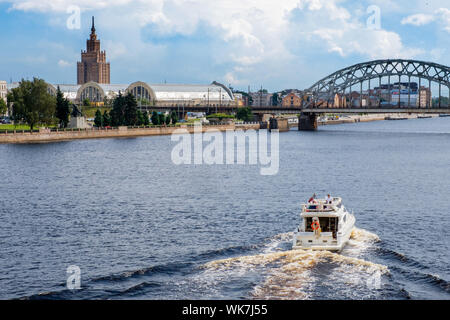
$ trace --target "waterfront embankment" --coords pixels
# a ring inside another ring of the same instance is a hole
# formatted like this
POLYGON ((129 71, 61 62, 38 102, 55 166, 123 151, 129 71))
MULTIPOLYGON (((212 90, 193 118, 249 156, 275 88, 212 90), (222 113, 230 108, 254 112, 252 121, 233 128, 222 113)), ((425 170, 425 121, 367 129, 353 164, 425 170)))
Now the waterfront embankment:
MULTIPOLYGON (((139 127, 134 128, 132 127, 105 128, 100 129, 96 128, 71 130, 60 130, 40 129, 39 132, 16 131, 12 130, 0 134, 0 143, 32 143, 60 141, 79 139, 117 138, 132 137, 160 135, 171 135, 178 129, 185 129, 190 133, 194 133, 194 125, 182 125, 177 126, 139 127)), ((232 123, 224 125, 203 125, 201 128, 202 132, 209 130, 217 130, 221 131, 232 130, 247 130, 251 129, 258 130, 260 127, 259 123, 237 124, 232 123)))
MULTIPOLYGON (((194 124, 187 125, 169 126, 143 127, 130 127, 77 129, 57 130, 41 129, 37 132, 32 132, 24 130, 15 130, 0 132, 0 143, 35 143, 82 139, 116 138, 163 135, 172 135, 177 129, 184 128, 190 133, 194 133, 194 124)), ((417 119, 424 115, 416 114, 367 114, 365 115, 350 115, 342 116, 338 119, 334 120, 329 119, 317 122, 319 126, 328 125, 336 125, 340 124, 377 121, 403 119, 417 119)), ((202 132, 213 129, 221 131, 232 130, 259 130, 261 127, 261 123, 255 122, 253 123, 234 123, 219 125, 202 125, 202 132)), ((438 115, 429 115, 426 117, 438 117, 438 115)))
MULTIPOLYGON (((318 125, 333 125, 349 123, 368 122, 377 121, 403 119, 416 119, 421 117, 423 115, 417 114, 399 114, 395 113, 395 114, 390 113, 388 114, 377 114, 355 115, 341 116, 339 119, 333 120, 318 121, 318 125)), ((429 115, 426 117, 440 117, 437 115, 429 115)))

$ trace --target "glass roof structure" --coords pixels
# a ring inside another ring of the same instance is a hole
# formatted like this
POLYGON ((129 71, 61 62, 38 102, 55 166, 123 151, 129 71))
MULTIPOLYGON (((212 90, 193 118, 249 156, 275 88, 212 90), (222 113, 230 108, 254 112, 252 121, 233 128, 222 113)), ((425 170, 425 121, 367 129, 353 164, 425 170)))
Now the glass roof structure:
MULTIPOLYGON (((92 102, 102 102, 105 98, 112 99, 116 97, 119 93, 126 94, 130 92, 139 100, 141 99, 153 104, 186 104, 190 105, 209 104, 231 104, 234 100, 234 96, 230 89, 220 83, 214 82, 210 84, 151 84, 144 82, 135 82, 131 84, 101 84, 93 82, 89 82, 83 85, 63 84, 48 84, 50 94, 56 95, 56 91, 58 86, 63 93, 64 97, 75 103, 88 99, 92 102)), ((19 82, 7 84, 8 90, 18 87, 19 82)))

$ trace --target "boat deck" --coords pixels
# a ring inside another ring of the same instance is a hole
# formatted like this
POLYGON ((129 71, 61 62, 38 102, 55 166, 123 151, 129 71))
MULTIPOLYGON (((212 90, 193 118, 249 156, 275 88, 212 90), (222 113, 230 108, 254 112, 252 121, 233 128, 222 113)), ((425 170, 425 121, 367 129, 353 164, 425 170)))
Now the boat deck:
POLYGON ((304 204, 302 204, 302 211, 301 216, 309 216, 313 214, 316 216, 336 216, 340 215, 340 209, 342 206, 342 198, 333 198, 332 203, 327 203, 327 201, 323 199, 316 199, 315 202, 304 204))

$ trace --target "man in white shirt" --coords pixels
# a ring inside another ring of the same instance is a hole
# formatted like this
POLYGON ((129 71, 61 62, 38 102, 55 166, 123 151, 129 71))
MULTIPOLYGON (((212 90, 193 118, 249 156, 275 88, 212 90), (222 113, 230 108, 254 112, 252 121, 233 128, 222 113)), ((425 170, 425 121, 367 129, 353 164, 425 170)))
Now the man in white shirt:
POLYGON ((328 196, 326 200, 327 202, 327 204, 331 204, 333 200, 330 195, 329 193, 328 196))

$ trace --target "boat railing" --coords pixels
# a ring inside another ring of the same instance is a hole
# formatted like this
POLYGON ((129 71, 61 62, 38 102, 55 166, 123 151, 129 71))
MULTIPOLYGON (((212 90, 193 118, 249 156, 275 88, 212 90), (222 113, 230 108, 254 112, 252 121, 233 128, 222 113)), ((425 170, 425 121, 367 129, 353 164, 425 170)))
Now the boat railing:
POLYGON ((332 202, 328 204, 327 200, 323 199, 316 199, 312 202, 306 204, 302 204, 302 212, 328 212, 337 211, 341 205, 343 200, 339 197, 334 197, 336 198, 332 198, 332 202))
MULTIPOLYGON (((304 236, 312 237, 314 235, 314 231, 304 232, 303 230, 302 232, 298 232, 297 234, 298 236, 302 236, 306 237, 304 236)), ((333 235, 333 233, 331 232, 321 232, 320 236, 321 235, 323 237, 332 237, 333 235)))
POLYGON ((333 203, 329 204, 330 203, 324 203, 318 202, 316 203, 302 204, 302 212, 328 212, 337 211, 337 204, 333 203))

